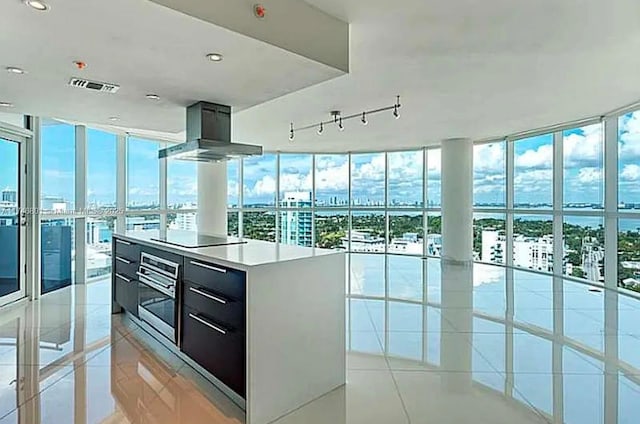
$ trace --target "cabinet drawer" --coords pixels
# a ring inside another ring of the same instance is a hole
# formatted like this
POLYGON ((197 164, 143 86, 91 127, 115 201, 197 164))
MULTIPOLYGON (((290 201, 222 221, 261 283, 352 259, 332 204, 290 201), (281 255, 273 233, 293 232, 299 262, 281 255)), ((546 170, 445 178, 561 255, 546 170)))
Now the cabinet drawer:
POLYGON ((138 261, 133 261, 123 257, 119 256, 115 256, 113 262, 115 272, 127 277, 131 279, 137 279, 136 274, 138 267, 138 261))
POLYGON ((223 266, 195 259, 185 258, 184 279, 189 281, 232 299, 240 300, 244 301, 246 292, 245 279, 245 273, 240 271, 223 266))
POLYGON ((138 280, 116 270, 113 274, 113 295, 116 302, 126 310, 136 316, 138 316, 138 280))
POLYGON ((115 256, 117 256, 133 261, 138 261, 140 254, 140 245, 132 242, 114 237, 113 240, 115 256))
POLYGON ((185 279, 184 284, 183 301, 185 305, 198 312, 204 313, 211 317, 214 321, 218 322, 228 328, 240 333, 245 333, 245 304, 244 299, 234 299, 223 294, 215 292, 208 288, 185 279))
POLYGON ((182 351, 239 395, 245 398, 245 387, 246 381, 245 360, 246 352, 244 335, 229 329, 218 323, 205 313, 199 312, 185 306, 183 312, 182 351))

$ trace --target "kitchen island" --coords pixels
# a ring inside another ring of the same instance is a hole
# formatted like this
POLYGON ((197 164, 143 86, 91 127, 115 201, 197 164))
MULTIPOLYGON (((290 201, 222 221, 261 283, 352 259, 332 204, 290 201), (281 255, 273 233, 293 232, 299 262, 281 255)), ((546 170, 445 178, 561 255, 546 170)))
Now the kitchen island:
POLYGON ((113 313, 124 311, 133 321, 154 336, 209 379, 246 411, 247 424, 266 424, 344 384, 346 379, 345 344, 345 256, 342 252, 223 237, 212 237, 176 231, 161 235, 156 231, 140 231, 113 235, 113 313))

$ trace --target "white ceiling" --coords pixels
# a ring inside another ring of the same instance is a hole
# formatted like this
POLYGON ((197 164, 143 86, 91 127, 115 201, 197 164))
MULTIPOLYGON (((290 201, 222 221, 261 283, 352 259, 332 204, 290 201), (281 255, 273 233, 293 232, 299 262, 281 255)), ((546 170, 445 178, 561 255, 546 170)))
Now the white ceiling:
MULTIPOLYGON (((114 116, 121 118, 117 125, 127 128, 172 132, 183 131, 185 124, 184 107, 201 99, 230 105, 239 110, 343 74, 340 70, 264 42, 194 18, 146 0, 45 0, 52 6, 49 12, 38 12, 24 5, 21 0, 3 0, 0 16, 0 100, 15 103, 15 112, 31 114, 93 124, 113 124, 108 118, 114 116), (97 93, 69 87, 67 83, 72 75, 121 85, 118 94, 97 93), (224 62, 211 63, 204 56, 212 51, 224 54, 224 62), (3 70, 8 66, 23 67, 28 73, 22 76, 10 74, 3 70), (89 63, 83 72, 74 68, 74 59, 89 63), (160 101, 149 101, 144 97, 148 92, 161 95, 160 101)), ((250 4, 245 11, 250 20, 260 24, 254 16, 250 4)))
POLYGON ((49 0, 54 8, 47 14, 36 14, 17 0, 3 2, 0 39, 3 65, 25 66, 31 72, 25 78, 0 74, 0 100, 14 101, 20 110, 79 121, 105 123, 108 116, 121 115, 123 126, 173 132, 184 129, 184 113, 180 108, 195 99, 218 101, 239 109, 285 93, 292 93, 234 114, 234 141, 262 144, 269 150, 347 151, 422 146, 453 137, 487 138, 597 115, 640 99, 640 3, 636 0, 552 0, 522 1, 432 0, 307 0, 312 6, 351 23, 350 74, 329 80, 338 71, 281 50, 140 0, 49 0), (343 134, 329 127, 321 138, 313 131, 296 134, 295 143, 288 142, 289 122, 301 126, 327 119, 329 110, 340 109, 346 114, 393 104, 396 94, 402 95, 401 119, 395 121, 389 113, 371 117, 366 128, 356 120, 347 123, 343 134), (82 75, 123 84, 123 90, 115 96, 93 95, 61 86, 72 73, 70 62, 80 56, 91 65, 82 75), (199 62, 203 53, 213 49, 211 39, 227 53, 223 68, 199 62), (149 91, 160 91, 165 100, 154 104, 140 98, 149 91), (261 62, 260 70, 246 65, 252 60, 261 62), (328 81, 296 91, 314 81, 328 81))
POLYGON ((538 0, 534 1, 420 0, 306 0, 319 8, 351 22, 351 73, 347 75, 239 113, 235 119, 235 139, 248 141, 259 140, 271 149, 291 150, 343 151, 419 146, 454 137, 483 139, 598 115, 640 99, 640 3, 636 0, 538 0), (288 122, 301 126, 319 121, 335 108, 350 113, 393 103, 395 94, 402 95, 402 118, 396 122, 390 115, 370 117, 368 127, 362 127, 357 120, 348 123, 343 133, 327 128, 321 138, 313 131, 297 134, 293 144, 288 141, 288 122))

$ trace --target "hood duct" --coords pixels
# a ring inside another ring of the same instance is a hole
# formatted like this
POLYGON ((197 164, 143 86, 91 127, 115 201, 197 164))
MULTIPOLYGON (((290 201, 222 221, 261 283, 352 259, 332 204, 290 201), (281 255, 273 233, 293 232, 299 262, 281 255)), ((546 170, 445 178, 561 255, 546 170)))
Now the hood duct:
POLYGON ((159 158, 171 158, 175 159, 205 162, 219 162, 241 157, 262 155, 263 151, 262 146, 236 143, 231 143, 231 108, 228 106, 205 102, 199 102, 187 107, 186 128, 186 142, 163 149, 159 151, 159 158))

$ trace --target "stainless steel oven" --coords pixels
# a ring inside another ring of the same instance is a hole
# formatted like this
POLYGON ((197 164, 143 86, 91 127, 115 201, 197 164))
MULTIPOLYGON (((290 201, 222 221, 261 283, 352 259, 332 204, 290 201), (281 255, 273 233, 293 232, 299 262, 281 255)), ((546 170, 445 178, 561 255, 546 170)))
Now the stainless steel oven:
POLYGON ((142 251, 139 268, 137 272, 139 282, 138 293, 138 312, 140 318, 172 341, 176 342, 176 289, 179 273, 179 264, 150 254, 142 251))

